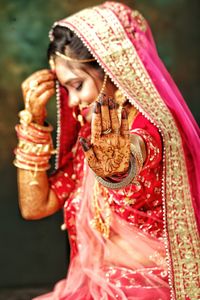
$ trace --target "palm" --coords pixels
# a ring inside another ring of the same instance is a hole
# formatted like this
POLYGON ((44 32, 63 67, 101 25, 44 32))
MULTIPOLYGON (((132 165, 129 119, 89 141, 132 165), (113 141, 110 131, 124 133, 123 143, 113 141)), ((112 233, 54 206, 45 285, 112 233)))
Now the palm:
POLYGON ((116 134, 111 134, 106 136, 102 136, 100 140, 95 144, 93 146, 93 150, 97 159, 94 166, 96 170, 97 175, 104 177, 105 176, 109 176, 113 175, 117 173, 122 173, 126 170, 128 169, 130 156, 130 142, 124 138, 120 136, 116 136, 116 134))
POLYGON ((130 158, 130 142, 128 128, 128 123, 127 116, 125 111, 123 111, 122 116, 121 124, 120 124, 115 106, 112 100, 104 101, 103 104, 96 103, 96 111, 93 115, 91 130, 91 138, 92 146, 85 154, 89 165, 98 176, 105 177, 111 176, 117 174, 126 172, 128 170, 130 158))

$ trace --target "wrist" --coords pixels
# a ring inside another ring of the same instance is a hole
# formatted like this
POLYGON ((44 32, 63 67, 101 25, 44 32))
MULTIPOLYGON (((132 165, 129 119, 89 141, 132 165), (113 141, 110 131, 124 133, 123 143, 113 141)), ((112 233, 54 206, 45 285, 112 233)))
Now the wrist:
POLYGON ((104 186, 111 189, 118 189, 123 188, 130 184, 133 180, 135 177, 137 173, 137 170, 136 161, 133 155, 131 154, 130 158, 130 162, 128 172, 126 173, 124 178, 120 178, 120 180, 116 182, 110 181, 110 178, 104 178, 100 177, 95 174, 95 176, 98 182, 102 184, 104 186))
POLYGON ((39 125, 44 126, 45 118, 39 117, 34 117, 33 120, 33 122, 39 125))
POLYGON ((44 114, 34 115, 33 114, 33 118, 32 121, 37 124, 43 126, 44 126, 45 120, 47 115, 43 113, 44 114))

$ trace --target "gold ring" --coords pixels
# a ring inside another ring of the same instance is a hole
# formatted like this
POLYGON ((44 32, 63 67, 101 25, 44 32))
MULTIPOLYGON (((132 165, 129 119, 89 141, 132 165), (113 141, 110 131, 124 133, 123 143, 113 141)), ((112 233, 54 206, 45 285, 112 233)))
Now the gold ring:
POLYGON ((109 128, 101 133, 104 135, 106 135, 112 132, 112 130, 113 129, 109 128))
POLYGON ((29 85, 30 90, 33 90, 31 91, 35 90, 35 89, 38 85, 38 81, 36 80, 32 80, 29 85))

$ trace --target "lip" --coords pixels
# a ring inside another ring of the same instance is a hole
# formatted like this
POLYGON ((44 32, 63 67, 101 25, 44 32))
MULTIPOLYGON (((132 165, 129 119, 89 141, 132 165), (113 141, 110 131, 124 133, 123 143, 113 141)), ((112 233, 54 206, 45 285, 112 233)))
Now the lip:
POLYGON ((86 117, 89 113, 91 111, 91 107, 84 107, 86 108, 82 108, 81 111, 81 115, 84 117, 86 117))

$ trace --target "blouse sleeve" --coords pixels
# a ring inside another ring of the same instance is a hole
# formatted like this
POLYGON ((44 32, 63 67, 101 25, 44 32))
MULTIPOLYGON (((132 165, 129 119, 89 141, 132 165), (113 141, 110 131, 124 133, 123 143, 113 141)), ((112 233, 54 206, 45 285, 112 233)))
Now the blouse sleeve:
POLYGON ((134 134, 139 135, 143 140, 145 144, 146 148, 146 154, 147 154, 145 162, 143 168, 143 170, 147 168, 152 168, 154 167, 161 161, 162 157, 162 141, 161 136, 156 126, 153 124, 148 120, 140 113, 139 113, 132 125, 131 133, 134 134))
POLYGON ((75 187, 75 178, 73 164, 73 155, 71 151, 68 155, 68 158, 66 163, 65 166, 55 172, 49 177, 49 181, 50 187, 55 193, 58 199, 61 208, 75 187))

